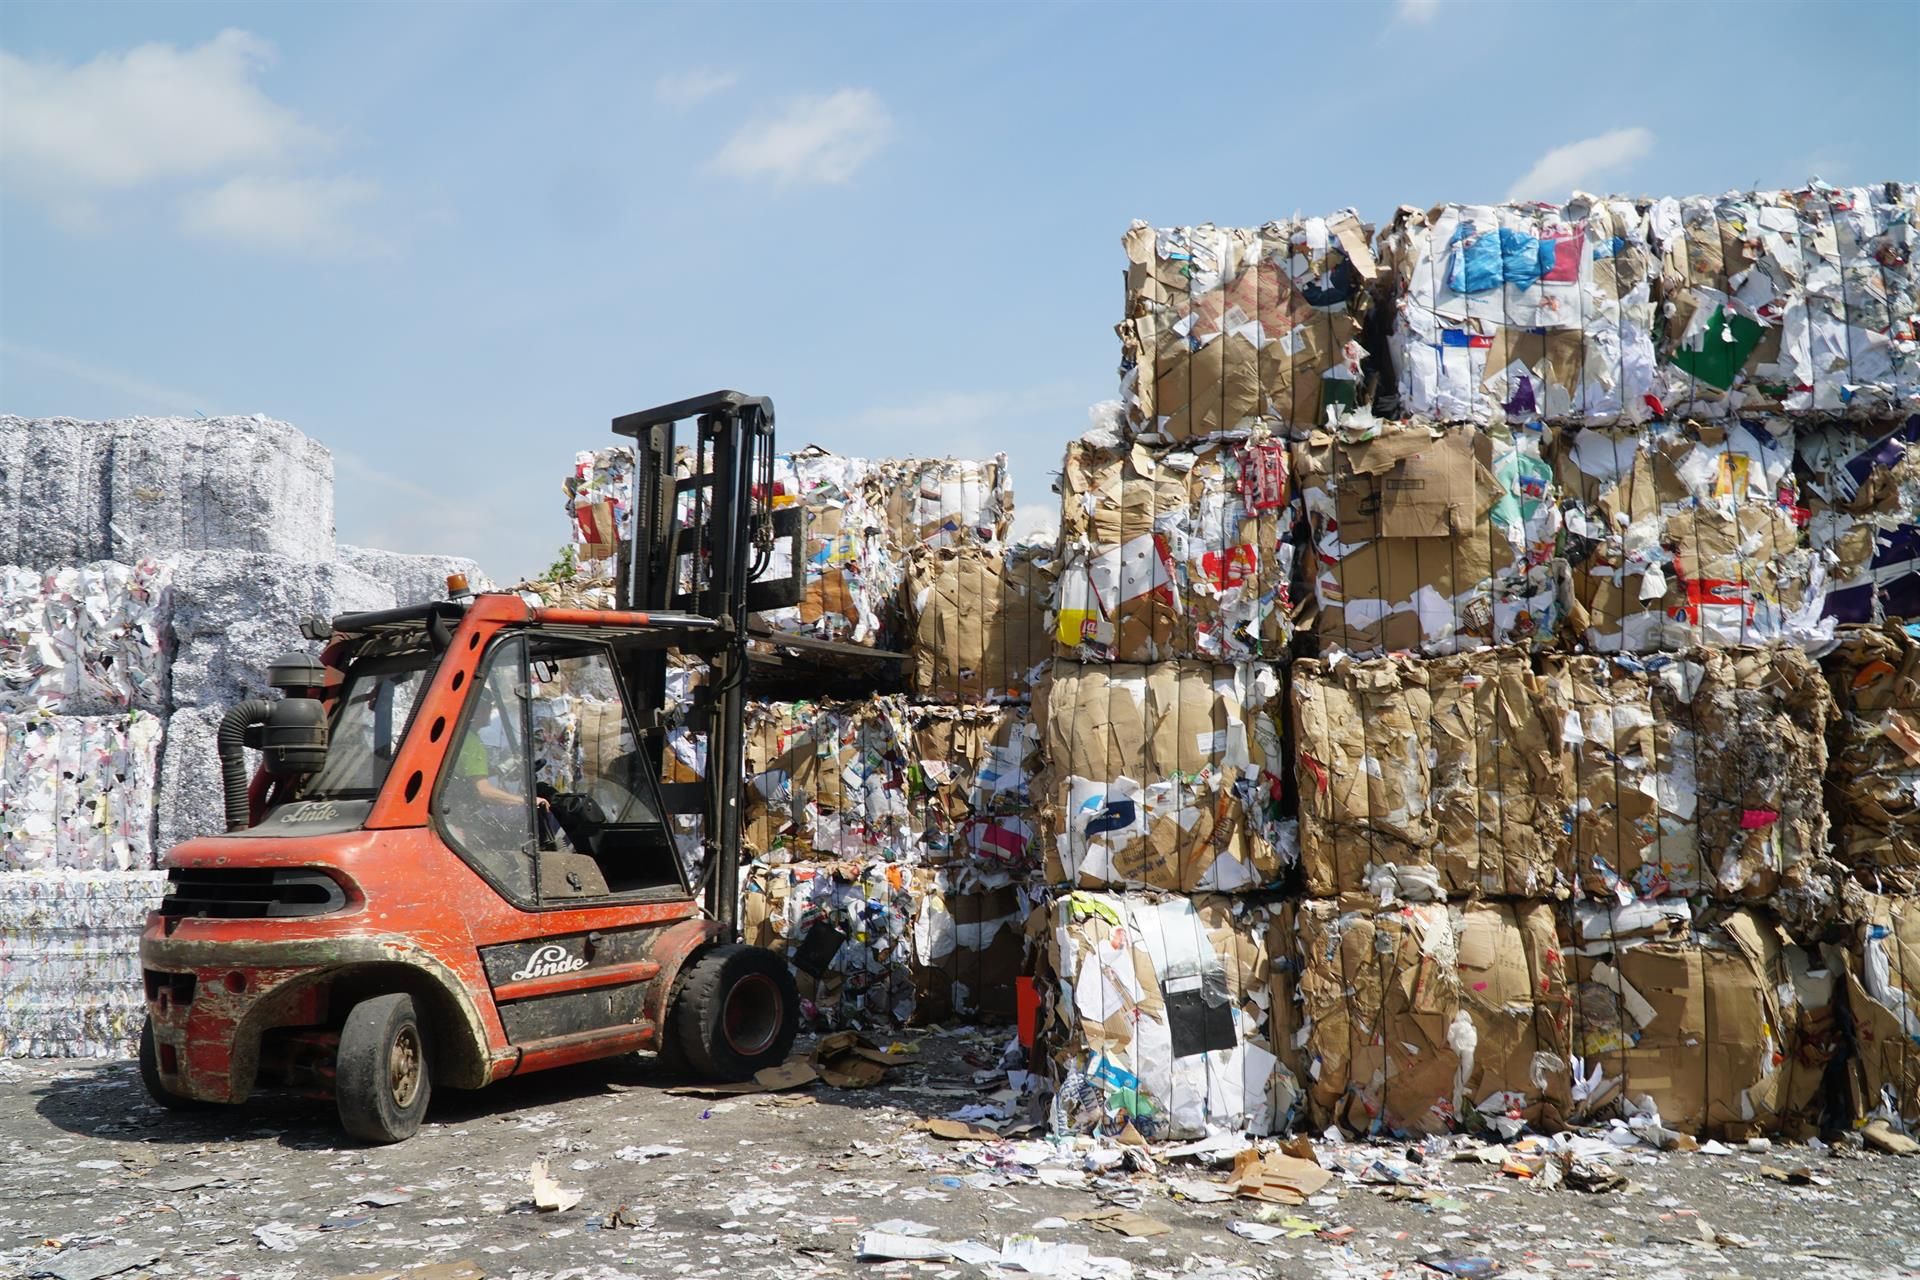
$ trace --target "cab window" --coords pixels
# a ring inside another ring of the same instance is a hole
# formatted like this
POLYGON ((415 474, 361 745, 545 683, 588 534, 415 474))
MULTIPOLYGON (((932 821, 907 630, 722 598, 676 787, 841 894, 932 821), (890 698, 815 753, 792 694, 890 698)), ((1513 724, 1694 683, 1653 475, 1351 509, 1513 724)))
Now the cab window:
POLYGON ((435 802, 436 813, 453 846, 511 899, 533 899, 535 853, 533 792, 528 768, 526 700, 524 696, 525 643, 517 638, 495 647, 485 659, 484 671, 451 746, 435 802))

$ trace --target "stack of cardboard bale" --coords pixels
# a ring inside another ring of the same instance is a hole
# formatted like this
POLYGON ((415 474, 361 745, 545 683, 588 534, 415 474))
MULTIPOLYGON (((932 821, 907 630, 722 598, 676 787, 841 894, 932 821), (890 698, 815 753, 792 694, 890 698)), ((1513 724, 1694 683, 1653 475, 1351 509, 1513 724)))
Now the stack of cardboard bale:
POLYGON ((428 572, 459 569, 479 578, 473 563, 334 546, 332 460, 325 449, 288 425, 263 418, 79 420, 0 417, 0 1010, 0 1056, 88 1056, 126 1052, 138 1032, 142 992, 135 950, 139 930, 165 884, 156 862, 175 843, 223 827, 213 735, 221 714, 237 701, 266 694, 265 665, 292 648, 316 648, 300 632, 311 616, 394 605, 399 587, 418 592, 428 572))

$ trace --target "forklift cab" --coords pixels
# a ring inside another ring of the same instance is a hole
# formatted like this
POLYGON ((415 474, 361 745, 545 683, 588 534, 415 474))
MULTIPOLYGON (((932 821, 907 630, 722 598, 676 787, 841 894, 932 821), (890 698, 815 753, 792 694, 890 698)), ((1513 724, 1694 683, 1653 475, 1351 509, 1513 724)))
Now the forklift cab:
POLYGON ((226 714, 219 735, 229 830, 170 851, 168 893, 141 938, 148 1013, 140 1069, 151 1097, 169 1108, 242 1101, 262 1082, 330 1093, 350 1134, 392 1142, 416 1132, 434 1084, 473 1088, 524 1072, 637 1050, 661 1053, 713 1078, 740 1079, 783 1060, 797 1033, 798 993, 783 957, 736 941, 743 723, 749 612, 798 600, 800 523, 773 510, 771 403, 725 391, 614 421, 636 443, 635 478, 615 609, 552 607, 507 593, 339 617, 319 664, 296 654, 272 673, 285 699, 248 701, 226 714), (704 767, 662 775, 678 746, 704 767), (241 747, 259 747, 264 764, 248 783, 241 747), (696 429, 683 447, 675 428, 690 418, 696 429))

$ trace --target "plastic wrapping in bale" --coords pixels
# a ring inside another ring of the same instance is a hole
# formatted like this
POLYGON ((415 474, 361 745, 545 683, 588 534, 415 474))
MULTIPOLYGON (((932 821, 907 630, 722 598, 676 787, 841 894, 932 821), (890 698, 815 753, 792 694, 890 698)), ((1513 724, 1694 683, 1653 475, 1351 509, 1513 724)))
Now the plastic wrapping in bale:
POLYGON ((1833 622, 1822 617, 1833 578, 1832 559, 1808 543, 1808 518, 1794 469, 1793 426, 1786 419, 1666 423, 1643 429, 1588 429, 1559 433, 1548 448, 1562 492, 1576 629, 1585 645, 1596 652, 1647 652, 1699 644, 1741 645, 1784 641, 1817 650, 1831 642, 1833 622))
POLYGON ((1656 200, 1648 223, 1659 260, 1662 313, 1659 394, 1668 411, 1720 416, 1758 409, 1822 415, 1861 415, 1914 407, 1920 400, 1920 350, 1914 325, 1920 312, 1920 280, 1913 260, 1920 243, 1920 185, 1895 182, 1837 189, 1817 182, 1794 191, 1770 190, 1656 200))
POLYGON ((1316 1130, 1335 1123, 1355 1135, 1399 1137, 1489 1127, 1511 1138, 1523 1123, 1550 1130, 1562 1126, 1573 1100, 1565 970, 1550 905, 1541 902, 1413 904, 1383 910, 1365 896, 1353 895, 1338 900, 1308 899, 1295 908, 1300 1028, 1310 1122, 1316 1130))
POLYGON ((1827 1065, 1841 1050, 1842 1034, 1837 1016, 1838 957, 1797 947, 1773 918, 1754 909, 1712 909, 1697 918, 1687 901, 1677 900, 1619 905, 1573 904, 1567 948, 1573 1007, 1576 1121, 1591 1122, 1612 1115, 1657 1115, 1663 1126, 1685 1133, 1737 1139, 1763 1135, 1806 1137, 1821 1131, 1827 1065))
POLYGON ((1186 661, 1145 664, 1055 662, 1035 699, 1035 717, 1041 728, 1045 771, 1035 799, 1044 832, 1047 881, 1094 889, 1148 888, 1189 893, 1248 891, 1273 884, 1297 856, 1297 825, 1284 814, 1281 673, 1268 663, 1216 664, 1186 661))
POLYGON ((154 825, 157 759, 162 735, 161 721, 140 711, 123 716, 81 717, 32 713, 0 715, 0 871, 138 871, 155 864, 154 825))
POLYGON ((1053 900, 1045 910, 1046 938, 1039 979, 1047 995, 1036 1047, 1055 1080, 1055 1127, 1114 1132, 1127 1125, 1149 1140, 1198 1138, 1210 1134, 1269 1134, 1286 1128, 1298 1110, 1303 1085, 1289 1058, 1294 1012, 1292 978, 1287 962, 1291 908, 1210 894, 1187 897, 1074 891, 1053 900))
POLYGON ((911 685, 915 697, 953 703, 1011 701, 1029 697, 1038 669, 1050 654, 1045 619, 1051 582, 1051 563, 1038 548, 963 547, 917 548, 907 558, 902 596, 911 685))
POLYGON ((0 1057, 97 1057, 130 1055, 135 1049, 145 1009, 137 947, 147 913, 157 907, 165 887, 165 874, 153 872, 58 871, 0 873, 0 1057))
POLYGON ((1835 856, 1870 885, 1906 894, 1920 893, 1920 622, 1842 630, 1838 647, 1821 661, 1838 711, 1828 730, 1829 764, 1826 776, 1827 804, 1833 821, 1835 856))
POLYGON ((1362 657, 1400 649, 1440 654, 1550 636, 1560 621, 1564 564, 1557 557, 1561 518, 1537 431, 1438 426, 1416 422, 1390 425, 1371 423, 1340 435, 1317 431, 1293 449, 1294 482, 1302 497, 1311 547, 1315 637, 1323 653, 1338 649, 1362 657))
POLYGON ((1853 1030, 1848 1068, 1852 1108, 1855 1117, 1884 1119, 1906 1132, 1920 1125, 1920 901, 1908 896, 1876 897, 1852 929, 1843 960, 1847 986, 1847 1009, 1853 1030))
POLYGON ((1228 661, 1284 656, 1292 636, 1293 518, 1286 446, 1261 432, 1240 443, 1209 441, 1172 449, 1074 442, 1068 446, 1062 476, 1062 527, 1054 614, 1055 654, 1084 661, 1155 661, 1180 657, 1228 661))
POLYGON ((1809 510, 1809 546, 1835 560, 1824 612, 1844 624, 1920 618, 1920 413, 1903 418, 1840 424, 1801 424, 1795 438, 1809 510))
POLYGON ((406 554, 342 544, 337 547, 338 562, 385 586, 393 595, 395 605, 401 607, 445 600, 448 593, 447 580, 450 575, 464 575, 473 591, 489 590, 492 584, 476 562, 464 557, 429 554, 406 554))
POLYGON ((1811 872, 1827 850, 1828 819, 1821 791, 1827 760, 1825 735, 1834 704, 1817 665, 1797 648, 1695 649, 1672 655, 1548 655, 1542 660, 1550 698, 1567 709, 1562 729, 1576 877, 1586 894, 1625 904, 1637 898, 1701 894, 1728 901, 1766 902, 1811 872))
POLYGON ((16 566, 0 566, 0 711, 38 710, 69 715, 99 715, 135 709, 161 714, 166 709, 171 628, 171 567, 165 562, 142 561, 132 565, 99 561, 42 571, 16 566))
POLYGON ((1655 384, 1653 261, 1644 209, 1631 201, 1577 195, 1565 205, 1439 205, 1425 211, 1403 206, 1381 238, 1382 260, 1391 270, 1394 309, 1391 349, 1398 375, 1401 413, 1438 419, 1518 423, 1537 420, 1600 423, 1645 421, 1654 412, 1648 397, 1655 384))
POLYGON ((0 417, 0 562, 42 567, 104 559, 132 562, 201 550, 252 551, 317 563, 334 558, 333 466, 329 451, 291 425, 257 416, 208 418, 135 418, 98 422, 0 417))
POLYGON ((1567 896, 1571 879, 1560 735, 1566 707, 1555 701, 1556 688, 1534 674, 1525 650, 1507 648, 1425 660, 1403 657, 1327 663, 1304 659, 1290 668, 1301 857, 1307 892, 1320 897, 1362 891, 1384 903, 1399 900, 1432 901, 1471 895, 1540 898, 1567 896))
POLYGON ((1254 230, 1205 226, 1156 229, 1136 220, 1122 239, 1128 260, 1126 318, 1116 329, 1122 343, 1122 380, 1128 420, 1140 438, 1161 441, 1189 441, 1268 424, 1321 424, 1330 412, 1356 405, 1363 394, 1366 355, 1360 341, 1377 272, 1370 246, 1372 229, 1350 208, 1322 217, 1270 222, 1254 230))

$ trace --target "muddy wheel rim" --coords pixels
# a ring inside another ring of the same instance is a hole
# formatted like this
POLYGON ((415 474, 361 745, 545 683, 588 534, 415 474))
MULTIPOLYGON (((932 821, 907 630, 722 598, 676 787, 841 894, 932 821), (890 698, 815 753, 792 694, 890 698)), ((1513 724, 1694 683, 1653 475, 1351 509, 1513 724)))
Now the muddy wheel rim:
POLYGON ((418 1095, 421 1079, 422 1055, 418 1030, 410 1025, 399 1029, 391 1046, 389 1068, 389 1087, 394 1104, 403 1109, 410 1107, 418 1095))
POLYGON ((779 989, 769 977, 761 974, 751 974, 737 981, 729 990, 722 1013, 722 1030, 729 1047, 737 1054, 750 1057, 765 1051, 776 1039, 781 1024, 782 998, 779 989))

